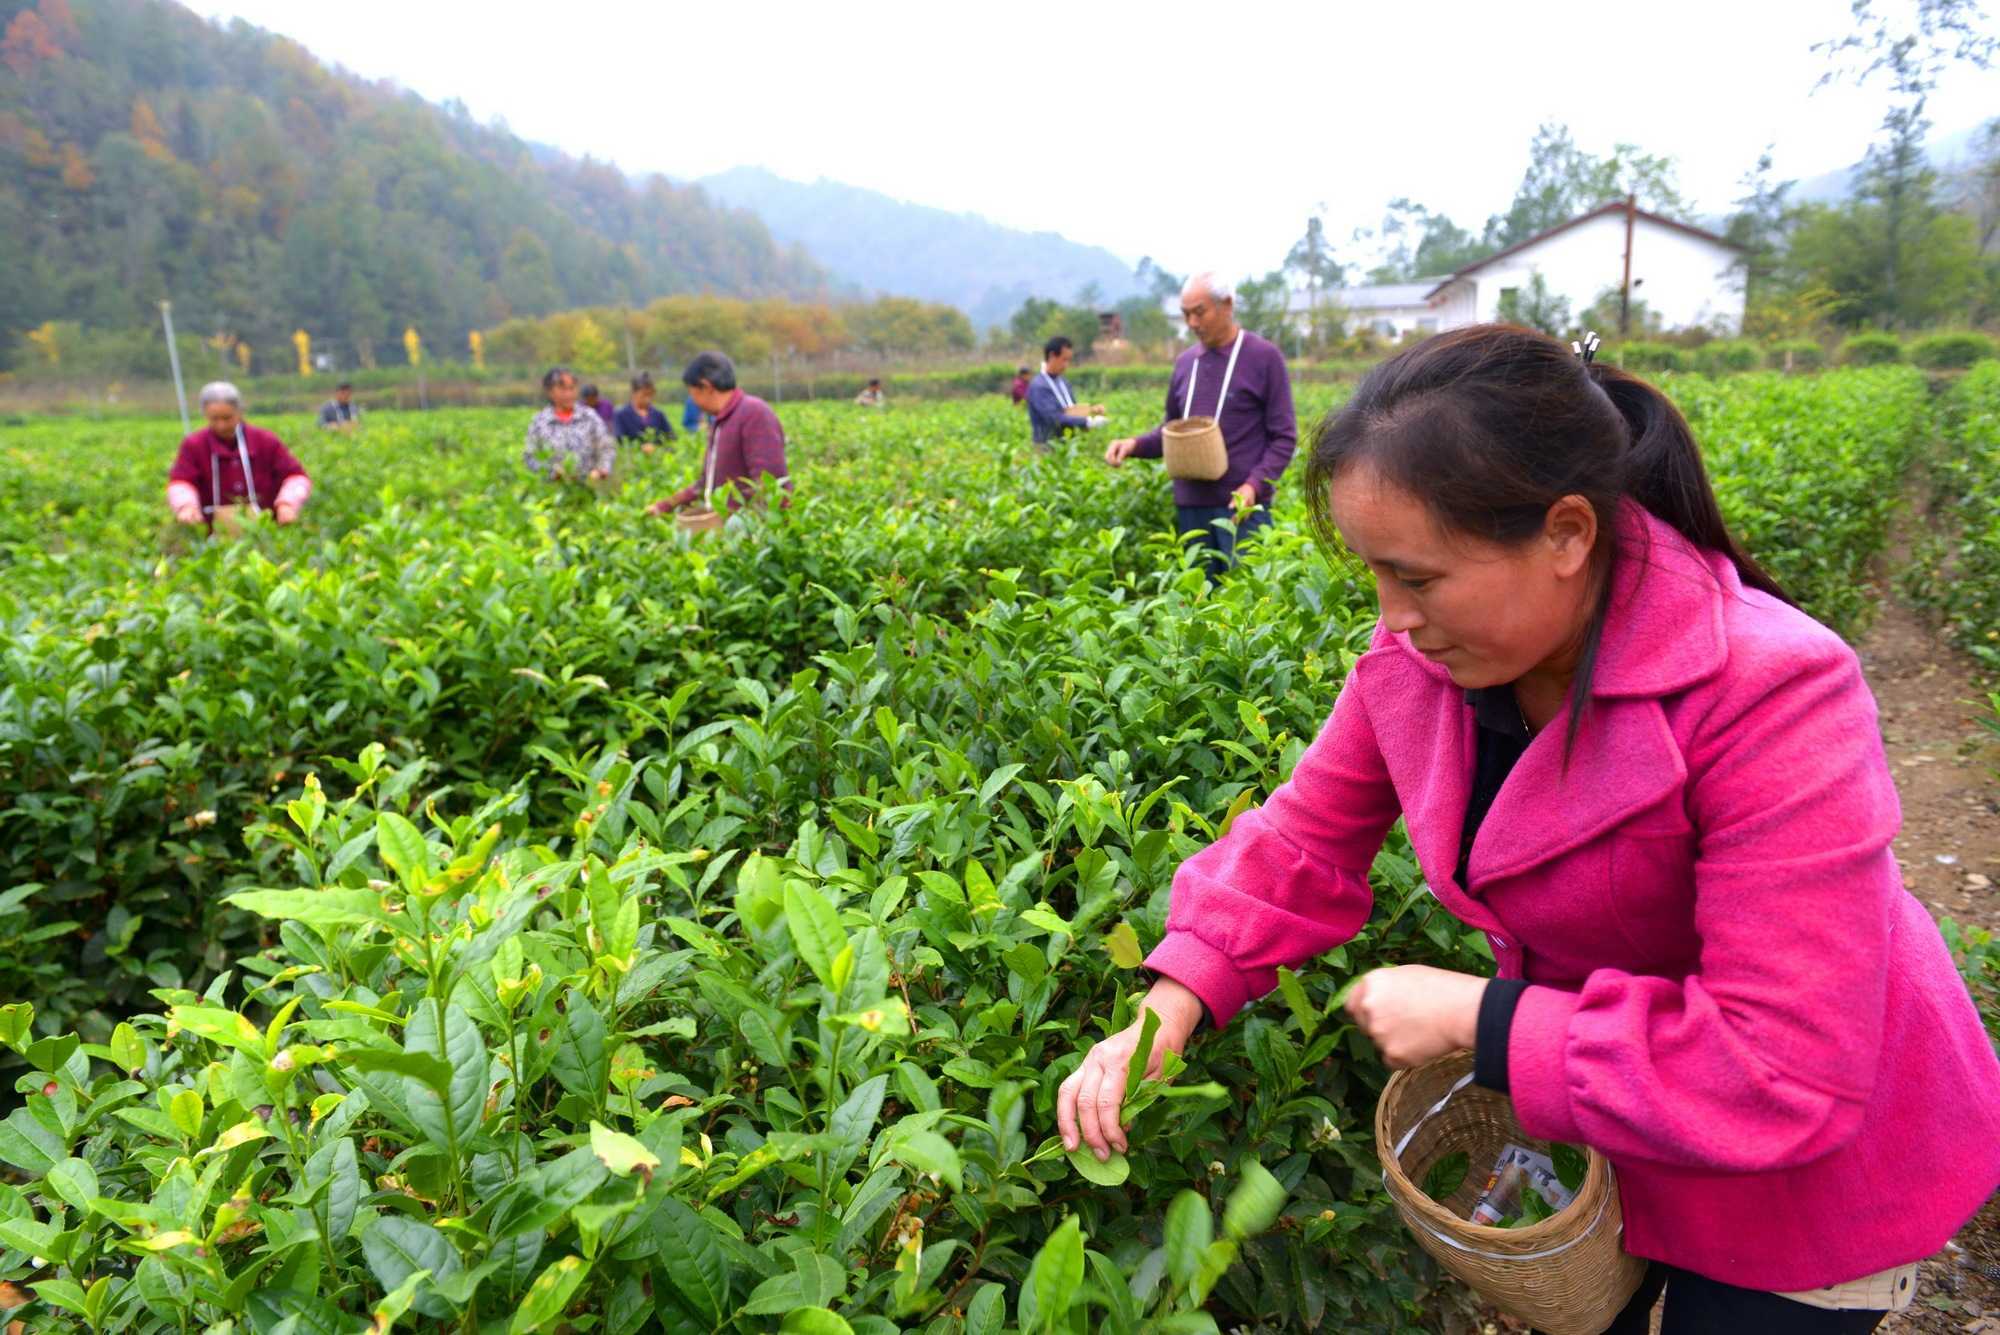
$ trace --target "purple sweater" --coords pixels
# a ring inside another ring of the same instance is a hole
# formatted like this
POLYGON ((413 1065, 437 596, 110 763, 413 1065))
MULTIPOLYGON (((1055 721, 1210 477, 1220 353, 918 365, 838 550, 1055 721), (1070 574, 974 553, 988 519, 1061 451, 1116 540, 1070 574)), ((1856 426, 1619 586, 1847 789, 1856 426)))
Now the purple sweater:
MULTIPOLYGON (((1283 355, 1271 342, 1245 330, 1227 400, 1219 419, 1228 454, 1228 467, 1222 478, 1212 481, 1174 479, 1174 501, 1178 506, 1220 506, 1230 504, 1232 492, 1246 481, 1256 483, 1259 503, 1270 503, 1276 480, 1283 474, 1294 452, 1297 433, 1289 379, 1283 355)), ((1166 422, 1189 416, 1215 416, 1231 349, 1226 343, 1221 349, 1193 348, 1182 353, 1175 363, 1166 399, 1166 422), (1188 382, 1199 362, 1192 411, 1183 411, 1188 382)), ((1162 456, 1162 429, 1157 428, 1137 438, 1135 457, 1158 458, 1162 456)))

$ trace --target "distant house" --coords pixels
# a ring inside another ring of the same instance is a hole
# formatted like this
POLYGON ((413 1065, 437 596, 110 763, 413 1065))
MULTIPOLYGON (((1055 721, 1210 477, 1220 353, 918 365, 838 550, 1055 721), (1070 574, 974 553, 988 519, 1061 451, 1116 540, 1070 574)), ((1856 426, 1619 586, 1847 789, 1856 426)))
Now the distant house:
MULTIPOLYGON (((1450 274, 1406 283, 1325 289, 1315 294, 1304 286, 1292 288, 1287 295, 1287 322, 1302 335, 1311 328, 1314 306, 1339 311, 1349 331, 1368 330, 1387 340, 1498 320, 1502 300, 1510 291, 1525 293, 1539 274, 1549 294, 1566 302, 1576 318, 1607 294, 1615 301, 1624 279, 1629 226, 1632 300, 1667 328, 1703 327, 1718 333, 1738 333, 1744 314, 1742 248, 1710 231, 1616 201, 1568 221, 1450 274)), ((1161 306, 1184 335, 1176 298, 1166 298, 1161 306)))
POLYGON ((1470 265, 1437 282, 1426 297, 1442 329, 1497 320, 1501 300, 1509 291, 1523 292, 1539 274, 1551 295, 1566 300, 1573 315, 1580 315, 1608 292, 1615 300, 1624 277, 1629 237, 1631 297, 1668 328, 1705 327, 1722 334, 1739 332, 1745 307, 1741 248, 1712 232, 1619 202, 1607 204, 1470 265))
MULTIPOLYGON (((1368 330, 1382 338, 1392 340, 1408 335, 1424 336, 1442 329, 1439 312, 1428 295, 1443 280, 1435 277, 1408 283, 1360 286, 1322 290, 1316 295, 1319 308, 1341 311, 1348 331, 1368 330)), ((1288 294, 1287 318, 1303 333, 1311 328, 1315 296, 1309 289, 1297 288, 1288 294)))

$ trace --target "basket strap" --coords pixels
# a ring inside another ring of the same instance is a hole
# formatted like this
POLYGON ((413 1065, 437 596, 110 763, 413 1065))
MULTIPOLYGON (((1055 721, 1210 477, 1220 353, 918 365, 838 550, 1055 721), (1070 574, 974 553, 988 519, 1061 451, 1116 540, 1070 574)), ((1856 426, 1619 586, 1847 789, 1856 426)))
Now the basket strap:
MULTIPOLYGON (((1237 359, 1242 344, 1244 331, 1240 329, 1232 345, 1215 411, 1215 420, 1219 428, 1223 405, 1229 389, 1237 359)), ((1191 416, 1200 358, 1199 353, 1191 365, 1189 380, 1183 403, 1183 418, 1191 416)))
POLYGON ((1426 1122, 1442 1111, 1455 1095, 1473 1082, 1474 1073, 1468 1072, 1449 1088, 1442 1097, 1417 1119, 1395 1145, 1392 1151, 1393 1157, 1399 1162, 1411 1141, 1426 1122))
MULTIPOLYGON (((1494 1252, 1470 1246, 1436 1229, 1413 1215, 1398 1202, 1397 1207, 1407 1225, 1423 1232, 1458 1251, 1483 1259, 1503 1261, 1530 1261, 1544 1259, 1561 1254, 1588 1238, 1598 1226, 1612 1197, 1611 1192, 1607 1191, 1593 1220, 1575 1237, 1554 1247, 1531 1253, 1510 1253, 1494 1252)), ((1387 1185, 1386 1171, 1383 1175, 1385 1189, 1387 1185)), ((1622 1234, 1622 1221, 1616 1232, 1622 1234)))

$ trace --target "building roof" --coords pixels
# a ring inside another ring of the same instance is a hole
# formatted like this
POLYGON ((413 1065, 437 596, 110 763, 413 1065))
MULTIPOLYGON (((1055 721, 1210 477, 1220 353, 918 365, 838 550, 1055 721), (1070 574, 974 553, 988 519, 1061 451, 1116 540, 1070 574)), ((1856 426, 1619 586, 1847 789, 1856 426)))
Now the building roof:
MULTIPOLYGON (((1627 206, 1625 201, 1618 199, 1557 225, 1462 268, 1445 278, 1437 281, 1427 294, 1433 297, 1450 283, 1467 277, 1482 269, 1585 223, 1604 216, 1624 214, 1627 206)), ((1664 215, 1641 209, 1632 209, 1634 219, 1674 230, 1731 250, 1742 251, 1743 247, 1717 234, 1664 215)))
MULTIPOLYGON (((1324 303, 1355 312, 1427 306, 1430 294, 1447 279, 1433 277, 1406 283, 1367 285, 1324 289, 1320 294, 1324 303)), ((1289 310, 1310 309, 1312 293, 1307 289, 1294 288, 1290 293, 1289 310)))

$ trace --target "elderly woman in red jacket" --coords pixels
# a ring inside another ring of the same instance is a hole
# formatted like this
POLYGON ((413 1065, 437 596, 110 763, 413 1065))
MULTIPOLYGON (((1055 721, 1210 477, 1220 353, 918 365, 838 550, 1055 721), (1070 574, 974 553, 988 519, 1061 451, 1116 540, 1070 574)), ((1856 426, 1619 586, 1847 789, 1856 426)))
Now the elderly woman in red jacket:
POLYGON ((198 401, 208 424, 182 440, 167 486, 167 501, 174 518, 182 524, 212 526, 218 507, 245 506, 255 513, 269 513, 280 525, 295 522, 311 493, 312 483, 304 468, 273 432, 244 422, 241 394, 232 383, 216 381, 201 388, 198 401))
MULTIPOLYGON (((1162 1044, 1179 1051, 1203 1017, 1221 1026, 1290 967, 1351 938, 1369 917, 1371 860, 1398 816, 1437 901, 1490 942, 1495 979, 1415 965, 1377 969, 1358 982, 1348 1009, 1393 1067, 1470 1049, 1477 1083, 1507 1093, 1530 1136, 1597 1147, 1617 1168, 1627 1251, 1653 1262, 1647 1283, 1609 1330, 1641 1333, 1663 1287, 1666 1331, 1865 1332, 1912 1297, 1915 1263, 1940 1248, 2000 1184, 2000 1064, 1935 924, 1904 887, 1890 846, 1900 817, 1870 695, 1851 648, 1795 607, 1727 530, 1687 423, 1657 389, 1529 330, 1478 325, 1440 335, 1378 366, 1316 437, 1305 483, 1317 528, 1372 569, 1382 610, 1378 631, 1289 780, 1177 871, 1164 938, 1148 959, 1162 1044)), ((1118 1110, 1138 1025, 1098 1043, 1058 1091, 1058 1125, 1069 1147, 1127 1148, 1118 1110)))

